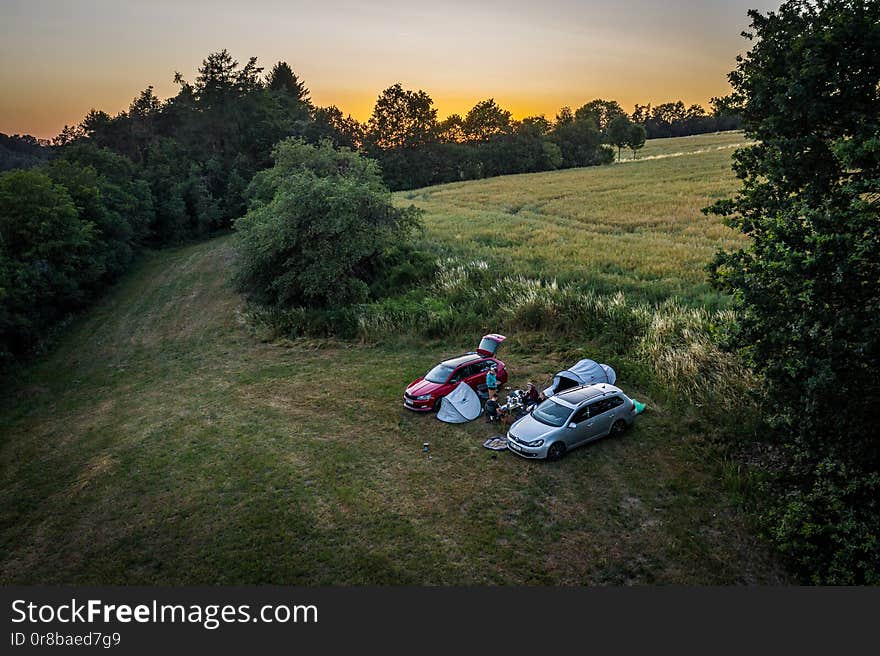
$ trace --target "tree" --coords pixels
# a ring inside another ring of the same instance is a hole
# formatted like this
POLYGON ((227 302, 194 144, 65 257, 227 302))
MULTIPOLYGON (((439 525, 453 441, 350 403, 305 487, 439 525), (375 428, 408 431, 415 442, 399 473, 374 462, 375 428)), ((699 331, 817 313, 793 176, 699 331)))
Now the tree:
POLYGON ((280 61, 272 69, 266 78, 266 87, 280 102, 285 111, 293 121, 304 122, 309 121, 312 108, 309 98, 309 91, 306 87, 304 81, 300 80, 286 62, 280 61))
POLYGON ((747 134, 757 142, 736 152, 733 167, 743 186, 736 196, 714 205, 709 211, 724 217, 727 224, 749 236, 750 248, 718 254, 710 268, 713 283, 737 299, 742 317, 734 341, 766 380, 768 420, 789 456, 788 467, 766 517, 768 533, 805 579, 817 583, 880 583, 880 436, 875 425, 880 392, 880 99, 880 3, 866 0, 824 0, 810 3, 792 0, 766 15, 750 10, 753 46, 728 77, 734 90, 732 102, 741 112, 747 134))
POLYGON ((629 130, 629 134, 625 145, 631 149, 633 154, 633 159, 636 159, 637 155, 637 151, 644 147, 646 140, 646 129, 641 125, 632 123, 629 130))
POLYGON ((0 175, 0 361, 8 359, 32 347, 55 322, 79 307, 88 297, 87 290, 101 273, 100 267, 89 257, 94 237, 94 225, 79 220, 75 205, 64 187, 56 184, 41 171, 10 171, 0 175))
POLYGON ((613 161, 613 152, 606 147, 602 147, 602 137, 593 119, 576 119, 559 124, 554 129, 549 138, 560 148, 562 155, 562 167, 567 168, 571 167, 588 166, 613 161))
POLYGON ((383 91, 377 101, 367 127, 367 144, 380 149, 407 148, 422 146, 435 140, 437 128, 437 111, 430 96, 423 91, 404 90, 401 84, 397 83, 383 91))
POLYGON ((581 120, 590 119, 594 122, 601 133, 606 134, 615 118, 628 115, 616 101, 608 101, 600 99, 595 99, 583 105, 575 111, 574 117, 581 120))
POLYGON ((282 92, 293 98, 297 101, 305 104, 309 102, 309 91, 306 87, 304 82, 298 78, 289 65, 283 61, 279 61, 272 69, 268 75, 266 83, 269 90, 278 92, 282 92))
POLYGON ((606 141, 618 148, 618 162, 620 161, 622 148, 628 145, 632 134, 633 125, 628 116, 624 114, 614 116, 607 129, 606 141))
POLYGON ((453 113, 438 124, 438 140, 442 143, 461 143, 465 142, 467 138, 464 129, 462 117, 458 114, 453 113))
POLYGON ((328 139, 337 147, 346 147, 354 150, 360 148, 364 141, 364 126, 350 115, 343 115, 342 111, 336 106, 314 107, 311 112, 312 122, 306 129, 304 134, 310 142, 315 143, 328 139))
POLYGON ((574 115, 572 111, 569 106, 563 106, 557 114, 553 125, 554 129, 558 128, 574 121, 574 115))
POLYGON ((510 112, 498 106, 494 99, 490 98, 476 104, 465 116, 462 122, 462 129, 467 140, 473 142, 483 142, 497 136, 510 133, 512 125, 512 117, 510 112))
POLYGON ((553 125, 543 114, 541 115, 525 117, 519 124, 515 126, 515 129, 520 132, 525 130, 543 137, 551 132, 553 125))
POLYGON ((328 141, 313 147, 300 140, 286 140, 275 149, 275 168, 254 180, 251 211, 235 222, 237 237, 237 284, 254 300, 264 304, 286 307, 333 308, 367 300, 385 251, 404 240, 417 221, 416 210, 394 207, 374 162, 347 150, 335 150, 328 141))
POLYGON ((710 99, 710 103, 717 130, 730 130, 739 129, 741 126, 740 108, 736 106, 735 102, 732 97, 730 95, 721 97, 714 97, 710 99))

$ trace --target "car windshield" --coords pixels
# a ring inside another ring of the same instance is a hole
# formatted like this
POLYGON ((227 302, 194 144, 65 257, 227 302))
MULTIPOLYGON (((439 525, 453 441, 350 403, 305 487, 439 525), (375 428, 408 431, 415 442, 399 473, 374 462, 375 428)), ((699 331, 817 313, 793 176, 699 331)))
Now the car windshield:
POLYGON ((571 412, 571 409, 553 401, 552 399, 548 399, 537 406, 532 413, 532 416, 539 421, 554 427, 559 427, 563 425, 571 412))
POLYGON ((434 383, 446 383, 454 368, 441 363, 436 366, 427 373, 424 377, 426 381, 434 383))

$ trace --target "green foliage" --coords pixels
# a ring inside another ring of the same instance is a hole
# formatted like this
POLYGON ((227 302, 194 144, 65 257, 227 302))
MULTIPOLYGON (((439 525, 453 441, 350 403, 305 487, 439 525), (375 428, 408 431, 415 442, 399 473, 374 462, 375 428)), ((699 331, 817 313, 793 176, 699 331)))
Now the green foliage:
POLYGON ((624 145, 631 149, 633 154, 633 158, 635 159, 637 155, 637 151, 644 147, 647 137, 646 129, 641 125, 632 123, 630 127, 629 134, 624 145))
POLYGON ((576 119, 557 121, 555 126, 542 116, 533 116, 517 121, 492 99, 479 102, 463 117, 454 114, 438 123, 431 97, 423 91, 407 91, 399 83, 385 90, 378 100, 364 137, 365 152, 380 162, 385 183, 393 190, 417 188, 440 183, 518 173, 552 170, 565 167, 586 166, 609 163, 613 158, 612 153, 602 146, 602 135, 590 113, 586 110, 576 119))
POLYGON ((433 101, 428 94, 421 90, 417 92, 403 89, 402 84, 398 83, 383 91, 378 98, 368 125, 368 145, 373 148, 384 149, 411 148, 422 146, 433 141, 437 127, 437 110, 433 105, 433 101))
POLYGON ((508 134, 512 128, 512 117, 510 112, 498 106, 494 99, 490 99, 479 102, 468 112, 462 121, 462 130, 465 137, 468 141, 483 142, 500 135, 508 134))
POLYGON ((67 313, 78 308, 88 297, 88 288, 94 285, 103 272, 102 263, 91 257, 95 238, 95 224, 78 219, 76 206, 65 188, 55 183, 45 174, 37 171, 13 171, 0 175, 0 361, 10 358, 32 347, 53 324, 67 313))
POLYGON ((774 402, 767 408, 791 459, 777 510, 768 515, 770 532, 804 578, 819 583, 876 583, 880 574, 880 549, 876 535, 880 522, 876 498, 880 450, 875 418, 880 396, 880 206, 880 4, 858 0, 830 0, 818 3, 788 2, 767 15, 750 11, 755 44, 729 76, 735 91, 731 102, 741 111, 748 135, 760 141, 736 153, 734 168, 743 185, 739 194, 710 208, 751 239, 751 249, 718 254, 710 269, 714 284, 738 298, 744 312, 736 341, 768 383, 774 402))
POLYGON ((614 120, 621 117, 627 117, 626 113, 616 101, 608 101, 600 99, 596 99, 587 103, 576 110, 573 117, 578 120, 592 120, 598 129, 604 134, 609 130, 614 120))
POLYGON ((382 262, 383 256, 396 242, 404 239, 417 222, 415 210, 393 208, 389 192, 383 188, 375 163, 345 150, 334 150, 328 141, 314 148, 299 140, 285 141, 275 149, 276 167, 254 179, 251 211, 234 223, 238 237, 237 284, 254 300, 265 305, 287 307, 295 306, 316 307, 344 306, 367 300, 380 272, 389 270, 382 262))
POLYGON ((26 169, 43 163, 48 160, 51 152, 45 145, 35 138, 29 135, 7 135, 0 132, 0 172, 13 169, 26 169))
POLYGON ((607 142, 618 148, 618 161, 620 161, 620 153, 621 149, 629 144, 633 133, 633 125, 628 116, 622 114, 614 117, 608 126, 606 137, 607 142))
POLYGON ((561 150, 563 168, 586 166, 608 163, 613 157, 613 153, 601 146, 602 136, 593 119, 589 118, 575 118, 557 124, 551 135, 551 139, 561 150))
POLYGON ((741 128, 741 117, 734 111, 729 111, 730 105, 721 99, 713 99, 713 114, 708 114, 704 108, 698 105, 687 106, 681 101, 665 103, 655 106, 637 104, 631 117, 634 122, 644 127, 648 138, 652 139, 685 136, 725 130, 736 130, 741 128))
POLYGON ((78 142, 65 147, 60 154, 45 170, 53 181, 65 187, 76 205, 80 220, 95 225, 94 257, 103 273, 102 284, 112 281, 127 269, 138 246, 145 238, 153 217, 152 196, 146 183, 134 178, 134 167, 130 161, 106 149, 101 149, 88 142, 78 142))

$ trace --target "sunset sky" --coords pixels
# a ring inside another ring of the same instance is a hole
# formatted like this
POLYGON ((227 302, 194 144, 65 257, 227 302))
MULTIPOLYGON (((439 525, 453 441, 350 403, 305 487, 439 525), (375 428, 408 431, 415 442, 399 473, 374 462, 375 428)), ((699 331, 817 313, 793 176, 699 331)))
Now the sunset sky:
POLYGON ((748 25, 746 9, 774 9, 780 3, 754 0, 490 0, 486 2, 394 0, 375 1, 215 0, 209 3, 186 0, 1 0, 0 9, 0 132, 52 137, 66 124, 76 124, 93 107, 112 114, 124 109, 139 91, 151 84, 162 99, 177 92, 172 76, 178 70, 190 81, 207 53, 226 48, 241 62, 254 55, 266 69, 284 59, 306 83, 316 105, 334 104, 361 120, 368 118, 379 91, 398 81, 408 88, 423 89, 432 96, 441 116, 465 112, 479 100, 491 97, 518 117, 541 112, 552 118, 562 105, 576 107, 593 98, 616 99, 629 111, 635 102, 654 104, 674 100, 707 105, 710 97, 729 92, 726 75, 748 43, 739 36, 748 25))

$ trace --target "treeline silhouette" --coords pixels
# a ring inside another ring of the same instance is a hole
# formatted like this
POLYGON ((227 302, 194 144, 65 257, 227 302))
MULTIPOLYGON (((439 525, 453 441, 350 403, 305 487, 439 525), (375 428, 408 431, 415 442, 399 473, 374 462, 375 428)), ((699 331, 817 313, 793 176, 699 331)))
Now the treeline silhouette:
POLYGON ((175 73, 178 93, 162 102, 149 86, 116 116, 92 109, 78 126, 66 126, 49 148, 30 136, 0 138, 0 169, 15 169, 0 176, 0 363, 35 347, 58 323, 92 299, 127 268, 137 250, 197 239, 230 228, 232 221, 245 213, 248 186, 257 172, 272 167, 272 146, 289 137, 356 150, 379 161, 385 183, 393 190, 489 176, 609 163, 613 158, 612 146, 640 148, 646 136, 696 133, 737 126, 731 112, 713 99, 713 114, 677 103, 639 108, 630 116, 614 101, 595 100, 573 111, 564 107, 552 121, 540 115, 516 120, 492 99, 480 102, 464 116, 454 115, 439 121, 431 97, 423 91, 410 91, 397 84, 381 92, 369 121, 361 123, 334 106, 318 107, 310 99, 308 89, 286 62, 279 62, 266 74, 253 57, 242 65, 225 50, 208 55, 192 82, 175 73))
POLYGON ((51 157, 52 153, 49 142, 40 140, 30 135, 7 135, 0 132, 0 172, 13 169, 26 169, 44 163, 51 157))

